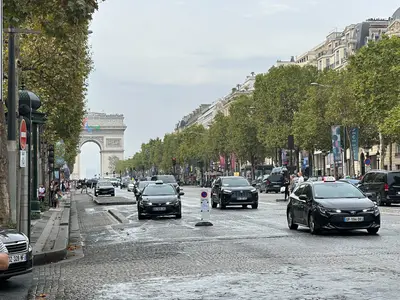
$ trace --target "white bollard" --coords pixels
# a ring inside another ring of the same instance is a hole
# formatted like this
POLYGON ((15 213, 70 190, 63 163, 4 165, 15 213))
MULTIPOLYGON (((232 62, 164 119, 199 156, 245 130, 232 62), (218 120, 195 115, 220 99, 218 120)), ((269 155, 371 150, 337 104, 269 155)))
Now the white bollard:
POLYGON ((195 224, 195 226, 213 226, 213 225, 210 221, 210 209, 209 196, 207 191, 206 190, 202 190, 200 194, 200 199, 201 217, 201 221, 195 224))

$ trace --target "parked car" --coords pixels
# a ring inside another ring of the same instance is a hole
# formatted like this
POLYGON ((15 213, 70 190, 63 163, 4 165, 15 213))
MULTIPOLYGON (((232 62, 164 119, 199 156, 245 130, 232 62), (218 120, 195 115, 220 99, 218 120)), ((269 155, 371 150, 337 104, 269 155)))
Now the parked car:
POLYGON ((9 268, 4 271, 0 271, 0 280, 4 281, 12 277, 32 272, 33 264, 33 259, 32 248, 26 235, 16 230, 8 229, 0 229, 0 239, 5 245, 9 253, 9 268))
POLYGON ((175 176, 171 175, 156 175, 151 177, 151 181, 161 181, 166 184, 171 184, 179 193, 180 188, 177 181, 176 182, 175 176))

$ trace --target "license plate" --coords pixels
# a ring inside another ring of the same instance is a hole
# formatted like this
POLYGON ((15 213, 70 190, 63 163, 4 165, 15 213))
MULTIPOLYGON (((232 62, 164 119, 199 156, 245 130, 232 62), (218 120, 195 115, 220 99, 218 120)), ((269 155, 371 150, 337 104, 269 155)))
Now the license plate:
POLYGON ((345 217, 344 220, 344 222, 360 222, 364 221, 364 217, 345 217))
POLYGON ((26 254, 21 254, 19 255, 9 255, 9 263, 11 264, 15 263, 24 262, 28 259, 26 259, 26 254))
POLYGON ((241 200, 247 200, 247 197, 239 197, 236 199, 241 200))
POLYGON ((165 211, 166 209, 166 207, 155 207, 154 206, 153 211, 165 211))
POLYGON ((280 187, 280 185, 274 185, 274 187, 280 187))

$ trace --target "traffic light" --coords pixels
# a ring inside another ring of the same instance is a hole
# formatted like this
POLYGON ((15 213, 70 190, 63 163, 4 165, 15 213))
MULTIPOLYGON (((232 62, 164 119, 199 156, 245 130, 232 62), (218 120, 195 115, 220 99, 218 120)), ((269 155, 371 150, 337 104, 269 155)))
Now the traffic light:
POLYGON ((53 167, 54 163, 54 145, 49 145, 48 148, 48 162, 50 167, 53 167))
POLYGON ((174 158, 176 157, 172 158, 172 163, 174 167, 176 164, 176 158, 174 158))

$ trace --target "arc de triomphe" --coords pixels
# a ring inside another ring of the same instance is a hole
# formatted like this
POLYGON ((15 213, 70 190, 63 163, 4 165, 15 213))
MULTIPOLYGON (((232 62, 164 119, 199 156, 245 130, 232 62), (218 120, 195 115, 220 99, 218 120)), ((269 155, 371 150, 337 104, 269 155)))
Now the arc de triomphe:
POLYGON ((94 142, 99 146, 100 150, 101 175, 102 177, 106 176, 106 173, 112 174, 116 161, 124 159, 124 133, 127 127, 124 123, 124 118, 123 114, 112 114, 88 112, 83 121, 82 131, 78 148, 78 154, 76 158, 72 176, 73 179, 79 179, 85 177, 81 172, 80 167, 81 162, 80 159, 80 150, 83 145, 88 142, 94 142))

